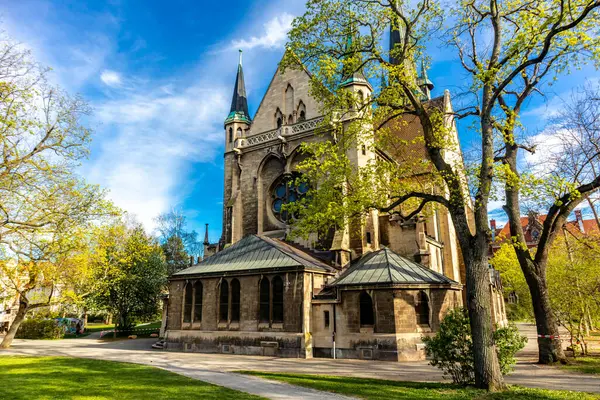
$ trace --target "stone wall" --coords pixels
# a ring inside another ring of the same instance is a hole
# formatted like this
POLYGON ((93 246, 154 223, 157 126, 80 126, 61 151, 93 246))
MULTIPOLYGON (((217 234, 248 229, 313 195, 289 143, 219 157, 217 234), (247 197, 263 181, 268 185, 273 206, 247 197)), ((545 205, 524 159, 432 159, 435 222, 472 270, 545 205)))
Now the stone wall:
POLYGON ((230 283, 233 278, 238 279, 240 283, 240 322, 219 322, 219 295, 221 279, 216 277, 191 279, 187 279, 192 285, 198 280, 203 284, 202 322, 184 323, 183 318, 184 289, 186 280, 174 280, 169 283, 169 297, 166 338, 169 349, 206 352, 223 352, 222 344, 236 346, 231 352, 238 354, 263 354, 263 349, 269 355, 297 357, 310 357, 312 346, 312 316, 311 299, 316 286, 320 287, 324 280, 322 274, 297 271, 272 274, 237 276, 229 276, 222 278, 230 283), (261 276, 271 282, 275 276, 280 276, 284 283, 284 308, 283 323, 267 323, 259 321, 259 291, 261 276))
POLYGON ((373 328, 360 326, 360 309, 359 300, 360 290, 342 290, 340 302, 330 301, 323 301, 313 304, 313 323, 314 357, 332 357, 334 320, 336 329, 336 358, 362 358, 401 361, 423 359, 425 355, 422 340, 422 335, 430 335, 438 329, 441 319, 451 308, 462 305, 460 290, 448 289, 424 289, 429 297, 430 313, 430 324, 426 326, 417 324, 415 305, 419 290, 395 289, 380 289, 366 290, 373 298, 375 310, 375 324, 373 328), (325 311, 329 311, 330 319, 329 327, 325 323, 325 311))

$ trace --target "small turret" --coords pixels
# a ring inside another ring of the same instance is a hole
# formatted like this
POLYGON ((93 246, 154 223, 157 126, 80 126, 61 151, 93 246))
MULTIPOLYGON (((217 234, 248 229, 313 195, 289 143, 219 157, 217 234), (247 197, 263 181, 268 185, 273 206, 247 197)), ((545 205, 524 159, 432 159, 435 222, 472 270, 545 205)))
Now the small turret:
POLYGON ((421 64, 421 70, 417 80, 418 85, 423 93, 423 100, 431 100, 431 91, 434 87, 433 83, 428 79, 427 71, 425 65, 425 63, 422 59, 421 64))

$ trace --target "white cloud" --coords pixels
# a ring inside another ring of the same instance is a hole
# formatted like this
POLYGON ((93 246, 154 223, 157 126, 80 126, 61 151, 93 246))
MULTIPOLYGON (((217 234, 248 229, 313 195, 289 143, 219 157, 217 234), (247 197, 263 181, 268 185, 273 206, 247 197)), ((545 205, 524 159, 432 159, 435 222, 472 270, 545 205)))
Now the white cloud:
POLYGON ((273 18, 264 24, 264 34, 261 36, 254 36, 247 40, 244 39, 232 41, 232 48, 251 49, 257 47, 269 48, 269 49, 282 47, 285 43, 287 39, 287 33, 290 29, 294 17, 288 13, 284 13, 273 18))
POLYGON ((120 74, 115 71, 109 70, 103 70, 100 76, 100 79, 107 85, 113 87, 121 85, 122 82, 120 74))
POLYGON ((85 174, 88 179, 109 189, 111 199, 119 206, 134 214, 149 230, 154 226, 153 217, 174 206, 182 190, 179 185, 186 180, 191 164, 197 162, 212 162, 223 139, 221 122, 226 113, 228 89, 199 84, 188 88, 178 90, 172 86, 170 91, 165 91, 164 87, 152 88, 136 88, 121 98, 95 104, 95 119, 103 125, 99 132, 101 144, 97 151, 98 157, 92 160, 87 167, 85 174))

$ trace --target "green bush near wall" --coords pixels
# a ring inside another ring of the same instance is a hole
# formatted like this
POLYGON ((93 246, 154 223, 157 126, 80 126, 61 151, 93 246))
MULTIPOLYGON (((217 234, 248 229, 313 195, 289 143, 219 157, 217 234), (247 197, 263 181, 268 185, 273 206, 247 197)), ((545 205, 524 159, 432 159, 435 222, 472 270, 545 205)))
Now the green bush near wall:
POLYGON ((59 326, 57 321, 48 319, 30 319, 22 322, 16 334, 16 338, 27 339, 61 339, 64 335, 64 328, 59 326))

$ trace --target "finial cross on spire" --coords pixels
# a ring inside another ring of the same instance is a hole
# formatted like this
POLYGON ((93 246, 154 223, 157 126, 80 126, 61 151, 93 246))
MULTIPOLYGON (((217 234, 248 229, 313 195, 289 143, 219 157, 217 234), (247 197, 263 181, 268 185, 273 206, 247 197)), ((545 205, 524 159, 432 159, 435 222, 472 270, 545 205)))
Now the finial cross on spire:
POLYGON ((242 49, 239 49, 239 64, 241 67, 242 63, 242 56, 243 52, 242 49))

